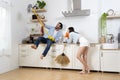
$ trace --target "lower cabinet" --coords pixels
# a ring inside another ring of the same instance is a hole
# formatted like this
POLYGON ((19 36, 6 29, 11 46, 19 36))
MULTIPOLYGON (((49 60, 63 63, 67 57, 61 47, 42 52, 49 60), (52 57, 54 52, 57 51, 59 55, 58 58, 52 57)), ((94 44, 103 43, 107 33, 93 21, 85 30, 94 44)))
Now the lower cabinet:
MULTIPOLYGON (((56 44, 52 45, 52 46, 49 51, 47 55, 46 56, 42 61, 40 58, 40 53, 41 55, 46 45, 44 44, 40 44, 38 48, 37 49, 33 49, 31 48, 31 44, 23 44, 19 45, 19 66, 35 67, 40 67, 53 68, 57 68, 72 69, 82 69, 82 64, 77 60, 76 56, 79 46, 80 45, 72 44, 67 44, 65 47, 64 44, 56 44), (63 53, 64 52, 66 56, 70 59, 70 63, 66 66, 63 66, 57 63, 56 62, 55 60, 57 56, 63 53)), ((100 70, 100 65, 99 52, 100 46, 98 45, 94 46, 93 46, 89 48, 88 55, 88 63, 90 67, 91 70, 100 70)))
POLYGON ((91 70, 101 71, 100 70, 100 45, 93 45, 95 46, 91 46, 89 49, 88 54, 88 64, 91 70))
MULTIPOLYGON (((36 67, 52 68, 56 68, 73 69, 80 69, 78 70, 82 69, 82 65, 76 57, 79 46, 80 45, 72 44, 66 44, 68 45, 64 46, 64 44, 56 44, 52 45, 52 46, 49 51, 47 55, 46 56, 42 61, 40 58, 40 53, 41 55, 44 50, 46 45, 47 44, 40 44, 38 48, 37 49, 33 49, 31 48, 31 44, 23 44, 19 45, 19 66, 36 67), (70 59, 70 63, 66 66, 63 66, 57 63, 56 62, 55 60, 57 56, 63 53, 64 52, 66 56, 70 59), (64 49, 65 48, 65 51, 64 49)), ((116 72, 120 72, 120 50, 103 50, 101 49, 100 51, 100 45, 94 45, 89 48, 88 55, 88 63, 91 70, 99 71, 116 72)))
MULTIPOLYGON (((72 65, 73 60, 72 47, 72 45, 66 45, 62 44, 58 44, 54 46, 55 48, 54 47, 55 51, 55 58, 54 56, 55 67, 60 68, 68 69, 72 69, 73 67, 73 63, 72 65), (59 64, 55 61, 56 57, 62 54, 63 53, 69 58, 70 62, 67 66, 63 66, 60 64, 59 64)), ((54 65, 53 66, 54 68, 54 65)))
POLYGON ((20 45, 19 48, 19 66, 33 66, 33 67, 37 65, 37 59, 36 61, 37 54, 35 52, 34 54, 31 52, 30 45, 20 45))
POLYGON ((101 71, 105 71, 110 72, 108 71, 113 72, 120 72, 120 50, 101 50, 101 71))
MULTIPOLYGON (((95 70, 99 71, 100 69, 100 61, 99 57, 100 45, 95 45, 93 46, 92 46, 89 48, 87 58, 88 58, 87 61, 88 59, 88 64, 91 70, 95 70)), ((73 55, 74 53, 73 60, 73 65, 74 63, 73 68, 76 69, 82 69, 83 66, 82 65, 78 59, 76 57, 79 46, 78 44, 78 46, 74 46, 73 49, 73 55)))

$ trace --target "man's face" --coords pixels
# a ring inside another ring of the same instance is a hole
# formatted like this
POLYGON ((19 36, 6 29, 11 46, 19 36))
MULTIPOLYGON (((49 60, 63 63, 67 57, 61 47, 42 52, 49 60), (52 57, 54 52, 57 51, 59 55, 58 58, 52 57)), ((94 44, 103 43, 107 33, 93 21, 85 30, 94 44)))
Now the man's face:
POLYGON ((60 24, 61 23, 58 23, 55 28, 57 30, 61 29, 60 24))

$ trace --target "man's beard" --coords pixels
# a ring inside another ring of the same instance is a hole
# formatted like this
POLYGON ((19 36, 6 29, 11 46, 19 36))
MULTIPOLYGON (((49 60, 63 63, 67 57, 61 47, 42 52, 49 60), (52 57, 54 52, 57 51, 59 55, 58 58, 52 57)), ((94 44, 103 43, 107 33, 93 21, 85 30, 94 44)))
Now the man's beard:
POLYGON ((58 27, 55 27, 55 29, 58 29, 58 27))

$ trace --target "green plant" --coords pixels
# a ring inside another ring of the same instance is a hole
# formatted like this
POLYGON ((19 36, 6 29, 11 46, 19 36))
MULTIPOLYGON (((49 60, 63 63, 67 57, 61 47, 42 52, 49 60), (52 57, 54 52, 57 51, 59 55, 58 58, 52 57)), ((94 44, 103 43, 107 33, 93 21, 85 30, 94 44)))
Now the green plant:
POLYGON ((107 34, 106 29, 107 26, 106 21, 108 14, 107 13, 103 13, 101 17, 101 36, 106 36, 106 32, 107 34))
POLYGON ((45 7, 46 6, 46 2, 45 1, 41 1, 37 0, 38 7, 41 9, 45 7))

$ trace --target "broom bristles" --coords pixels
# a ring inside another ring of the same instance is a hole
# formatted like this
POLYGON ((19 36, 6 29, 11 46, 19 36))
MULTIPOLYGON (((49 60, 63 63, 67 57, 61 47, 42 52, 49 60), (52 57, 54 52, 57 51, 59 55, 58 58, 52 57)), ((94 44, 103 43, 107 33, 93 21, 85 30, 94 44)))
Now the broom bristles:
POLYGON ((63 53, 59 55, 58 55, 55 60, 57 63, 63 65, 61 66, 65 66, 68 65, 70 61, 68 57, 63 53))

